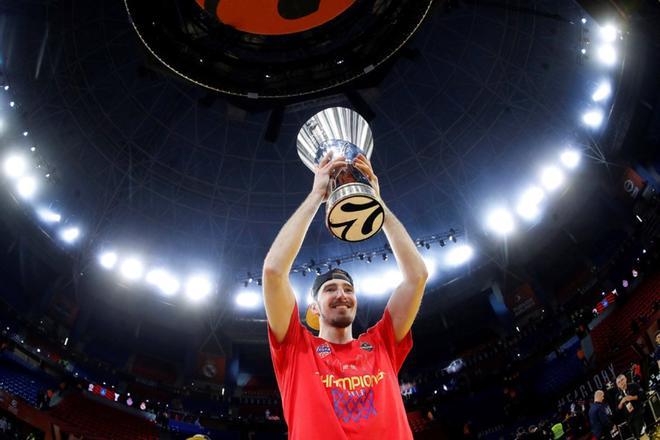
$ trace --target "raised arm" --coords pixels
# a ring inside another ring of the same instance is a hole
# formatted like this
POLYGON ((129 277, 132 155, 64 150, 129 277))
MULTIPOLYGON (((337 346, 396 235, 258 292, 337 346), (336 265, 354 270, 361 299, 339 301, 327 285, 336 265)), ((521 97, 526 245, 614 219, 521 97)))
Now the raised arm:
POLYGON ((268 323, 278 342, 282 342, 286 335, 295 302, 295 296, 289 278, 289 274, 295 259, 300 249, 310 224, 319 207, 327 197, 329 177, 335 170, 347 164, 343 158, 332 160, 331 156, 326 156, 316 169, 312 191, 282 228, 275 239, 265 259, 263 267, 263 291, 265 307, 268 323))
MULTIPOLYGON (((404 280, 396 287, 389 300, 387 305, 393 324, 396 341, 401 341, 411 328, 420 306, 428 274, 426 266, 413 241, 402 224, 386 206, 383 228, 404 280)), ((370 182, 379 194, 378 180, 369 162, 363 155, 356 160, 356 166, 369 177, 370 182)))

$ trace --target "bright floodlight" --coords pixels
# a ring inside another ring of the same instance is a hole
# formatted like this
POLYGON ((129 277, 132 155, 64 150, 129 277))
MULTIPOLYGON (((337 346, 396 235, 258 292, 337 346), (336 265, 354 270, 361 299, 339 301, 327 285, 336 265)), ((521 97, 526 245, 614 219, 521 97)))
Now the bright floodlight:
POLYGON ((208 277, 200 275, 196 275, 189 278, 186 284, 186 296, 191 300, 195 302, 199 301, 207 297, 212 291, 212 284, 208 277))
POLYGON ((47 208, 42 208, 37 211, 38 216, 44 221, 50 223, 59 223, 61 220, 61 215, 47 208))
POLYGON ((396 285, 391 285, 386 281, 384 276, 373 276, 375 277, 366 278, 361 281, 358 281, 357 289, 359 292, 369 296, 381 296, 387 293, 390 288, 396 287, 396 285))
POLYGON ((387 284, 393 287, 393 288, 399 285, 403 280, 403 276, 399 270, 390 270, 383 274, 383 281, 387 284))
POLYGON ((241 292, 236 296, 235 301, 237 306, 247 309, 251 309, 255 308, 260 304, 261 300, 261 296, 258 292, 250 291, 246 290, 241 292))
POLYGON ((60 234, 61 239, 68 243, 72 243, 74 242, 79 238, 80 234, 80 230, 76 227, 68 227, 70 228, 63 229, 60 234))
POLYGON ((143 274, 144 270, 143 265, 139 259, 135 257, 130 257, 124 260, 120 268, 120 272, 122 276, 126 279, 130 281, 135 281, 141 278, 143 274))
POLYGON ((171 296, 177 293, 180 288, 180 284, 178 280, 173 276, 163 269, 158 268, 152 270, 147 273, 146 278, 147 283, 151 284, 159 288, 162 293, 167 296, 171 296))
POLYGON ((613 66, 617 60, 617 56, 616 51, 612 45, 605 44, 600 46, 597 50, 597 55, 599 60, 604 64, 608 66, 613 66))
POLYGON ((596 102, 602 101, 608 98, 611 94, 611 85, 609 81, 604 81, 599 84, 597 88, 592 95, 592 100, 596 102))
POLYGON ((473 248, 468 245, 461 245, 450 248, 452 249, 447 253, 445 259, 445 263, 449 266, 453 266, 453 267, 461 265, 465 263, 471 259, 474 253, 473 248))
POLYGON ((543 190, 536 186, 532 186, 523 193, 516 208, 517 213, 526 220, 530 221, 536 219, 540 213, 540 204, 546 196, 543 190))
POLYGON ((118 258, 117 253, 110 251, 102 253, 99 257, 99 262, 102 267, 109 270, 114 268, 117 262, 118 258))
POLYGON ((560 169, 554 166, 550 166, 543 169, 541 173, 541 181, 543 185, 548 191, 552 191, 557 189, 563 184, 565 179, 563 174, 560 169))
POLYGON ((16 188, 19 195, 24 199, 28 199, 32 198, 35 194, 38 186, 37 181, 34 177, 30 176, 25 176, 20 179, 17 184, 16 188))
POLYGON ((429 279, 433 278, 436 272, 437 267, 436 260, 432 257, 426 255, 422 257, 426 267, 429 279))
POLYGON ((490 229, 494 232, 500 235, 506 235, 514 231, 514 221, 512 216, 507 210, 503 208, 499 208, 491 212, 487 219, 487 224, 490 229))
POLYGON ((572 149, 567 149, 561 153, 560 158, 561 161, 564 166, 569 169, 573 169, 577 167, 580 161, 581 157, 580 152, 576 150, 572 149))
POLYGON ((604 116, 602 111, 598 110, 593 110, 584 114, 582 118, 583 122, 587 125, 594 128, 599 127, 602 123, 604 116))
POLYGON ((25 172, 27 168, 27 164, 24 158, 20 156, 10 156, 5 160, 4 165, 4 171, 7 176, 11 178, 17 178, 22 176, 25 172))
POLYGON ((586 18, 582 18, 581 20, 582 24, 586 24, 587 23, 587 19, 586 18))
POLYGON ((615 41, 617 37, 618 33, 618 32, 617 28, 613 25, 612 24, 608 24, 600 28, 600 35, 603 40, 604 41, 610 43, 615 41))

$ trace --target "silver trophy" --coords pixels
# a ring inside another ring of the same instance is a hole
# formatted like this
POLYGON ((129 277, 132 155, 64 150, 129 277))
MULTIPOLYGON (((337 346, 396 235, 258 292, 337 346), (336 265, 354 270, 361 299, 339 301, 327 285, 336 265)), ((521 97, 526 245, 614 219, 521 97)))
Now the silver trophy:
POLYGON ((326 203, 326 225, 332 234, 343 241, 356 242, 366 240, 380 231, 384 220, 384 209, 368 179, 352 162, 360 153, 370 159, 373 149, 373 137, 370 127, 363 117, 351 109, 340 107, 333 107, 324 110, 311 117, 302 127, 297 137, 297 151, 303 162, 312 172, 319 163, 331 150, 334 158, 344 156, 348 165, 331 175, 328 199, 326 203))

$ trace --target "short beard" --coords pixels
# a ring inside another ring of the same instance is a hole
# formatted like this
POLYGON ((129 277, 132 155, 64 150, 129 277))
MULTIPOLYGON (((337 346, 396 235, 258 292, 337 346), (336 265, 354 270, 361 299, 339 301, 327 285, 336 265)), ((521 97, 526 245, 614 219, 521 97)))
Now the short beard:
POLYGON ((354 320, 354 318, 347 315, 339 318, 327 319, 325 315, 321 314, 322 321, 328 325, 332 327, 339 328, 346 328, 350 326, 354 320))

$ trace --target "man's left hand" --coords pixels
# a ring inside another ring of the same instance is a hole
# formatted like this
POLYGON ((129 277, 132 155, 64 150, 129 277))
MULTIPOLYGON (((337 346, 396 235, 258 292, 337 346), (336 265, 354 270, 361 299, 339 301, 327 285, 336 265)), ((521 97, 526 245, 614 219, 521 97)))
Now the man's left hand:
POLYGON ((355 167, 359 170, 369 179, 369 183, 376 192, 376 196, 380 199, 380 191, 378 179, 373 170, 372 166, 370 162, 363 154, 359 154, 355 159, 353 163, 355 167))

